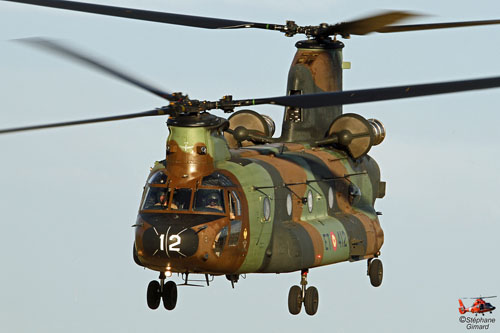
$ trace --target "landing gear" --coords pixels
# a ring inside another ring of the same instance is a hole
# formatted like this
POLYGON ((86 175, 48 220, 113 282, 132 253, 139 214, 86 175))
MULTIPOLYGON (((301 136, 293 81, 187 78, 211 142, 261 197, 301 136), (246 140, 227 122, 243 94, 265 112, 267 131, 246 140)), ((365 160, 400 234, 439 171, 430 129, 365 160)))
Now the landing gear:
POLYGON ((289 311, 292 315, 296 315, 300 313, 302 306, 302 291, 300 287, 295 285, 290 288, 288 298, 288 303, 289 311))
POLYGON ((165 309, 169 310, 173 310, 175 308, 177 301, 177 288, 176 284, 172 281, 168 281, 167 283, 163 283, 166 277, 163 271, 160 275, 160 279, 161 283, 155 280, 151 281, 148 286, 147 291, 147 301, 148 307, 154 310, 158 308, 162 299, 165 309))
POLYGON ((149 283, 147 290, 147 303, 149 308, 154 310, 158 308, 160 304, 161 298, 161 286, 159 282, 155 280, 149 283))
POLYGON ((317 289, 313 287, 306 288, 307 284, 307 278, 308 270, 302 270, 301 275, 301 287, 295 285, 290 288, 288 298, 288 305, 289 311, 292 315, 296 315, 300 313, 303 302, 304 304, 305 310, 308 315, 312 315, 316 314, 318 308, 319 302, 319 295, 317 289))
POLYGON ((368 273, 372 286, 377 287, 381 285, 383 277, 383 266, 381 260, 377 259, 370 259, 372 260, 368 260, 368 273))
POLYGON ((233 289, 234 289, 234 284, 238 282, 239 280, 239 275, 237 274, 232 274, 230 275, 226 275, 226 279, 230 281, 233 289))
POLYGON ((162 298, 165 309, 169 310, 173 310, 175 308, 177 300, 177 287, 174 281, 169 281, 163 286, 162 298))
POLYGON ((317 312, 319 300, 319 295, 317 289, 314 287, 310 287, 306 289, 305 294, 304 302, 305 308, 307 314, 312 316, 313 315, 317 312))

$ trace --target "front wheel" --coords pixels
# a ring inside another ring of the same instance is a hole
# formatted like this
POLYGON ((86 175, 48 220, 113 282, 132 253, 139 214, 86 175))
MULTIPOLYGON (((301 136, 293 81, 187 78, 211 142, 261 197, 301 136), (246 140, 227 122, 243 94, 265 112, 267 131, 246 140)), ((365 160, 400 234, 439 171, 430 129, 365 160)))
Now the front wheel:
POLYGON ((149 283, 147 290, 147 303, 149 308, 154 310, 158 308, 160 304, 161 298, 161 286, 159 282, 154 280, 149 283))
POLYGON ((168 281, 164 286, 163 291, 161 296, 162 298, 165 309, 169 310, 173 310, 175 308, 177 300, 177 289, 176 284, 172 281, 168 281))

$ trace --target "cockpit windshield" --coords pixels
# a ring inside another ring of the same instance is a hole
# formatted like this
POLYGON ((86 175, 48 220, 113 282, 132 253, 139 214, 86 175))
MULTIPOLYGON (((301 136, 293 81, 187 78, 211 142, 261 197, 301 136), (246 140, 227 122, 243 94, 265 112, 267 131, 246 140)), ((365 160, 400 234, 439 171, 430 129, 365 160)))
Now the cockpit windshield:
POLYGON ((192 189, 188 188, 181 188, 179 189, 175 189, 174 191, 172 200, 171 209, 176 210, 189 210, 190 206, 191 197, 192 189))
POLYGON ((195 194, 193 210, 197 211, 212 212, 223 213, 225 212, 223 190, 219 189, 198 189, 195 194))
POLYGON ((146 185, 144 199, 141 210, 189 211, 222 214, 226 214, 226 200, 229 206, 228 210, 232 221, 236 215, 240 216, 240 204, 236 194, 232 189, 235 185, 228 177, 216 171, 212 174, 204 177, 192 187, 176 188, 175 183, 172 183, 163 170, 159 170, 150 175, 146 185))
POLYGON ((171 192, 170 188, 160 187, 149 187, 147 191, 146 197, 143 204, 142 209, 167 209, 168 207, 170 196, 170 192, 171 192))

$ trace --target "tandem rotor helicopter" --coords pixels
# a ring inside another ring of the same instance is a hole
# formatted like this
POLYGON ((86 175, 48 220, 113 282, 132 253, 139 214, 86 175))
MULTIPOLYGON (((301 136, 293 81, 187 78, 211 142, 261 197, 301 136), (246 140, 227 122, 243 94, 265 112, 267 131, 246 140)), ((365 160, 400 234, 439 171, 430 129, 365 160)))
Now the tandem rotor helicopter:
POLYGON ((167 105, 148 111, 123 115, 0 130, 0 134, 152 116, 168 116, 167 124, 169 131, 165 155, 156 162, 147 179, 136 222, 132 257, 138 265, 159 272, 159 279, 150 282, 147 289, 147 305, 156 310, 162 302, 167 311, 174 309, 177 302, 177 284, 166 279, 174 273, 183 273, 184 284, 189 285, 189 274, 203 274, 208 286, 211 276, 224 275, 234 285, 242 274, 300 272, 300 283, 289 289, 288 306, 290 314, 299 314, 303 305, 307 314, 313 315, 317 312, 319 301, 317 288, 307 285, 310 268, 342 262, 366 260, 369 279, 374 288, 382 284, 383 271, 380 258, 384 236, 374 204, 377 199, 384 197, 386 184, 381 180, 379 166, 368 154, 372 146, 382 143, 386 134, 384 126, 377 119, 366 119, 358 114, 342 114, 342 105, 405 98, 500 87, 500 77, 361 90, 342 91, 343 43, 337 39, 376 32, 386 33, 498 24, 500 20, 404 25, 394 24, 414 15, 408 12, 390 11, 344 23, 300 26, 291 20, 282 25, 211 18, 57 0, 24 1, 2 0, 7 1, 157 22, 211 29, 262 29, 278 31, 288 36, 303 34, 307 39, 296 43, 297 50, 289 72, 286 96, 234 100, 229 94, 216 101, 195 100, 183 93, 166 91, 155 87, 63 44, 45 39, 24 39, 25 43, 53 52, 99 70, 167 100, 167 105), (285 106, 281 137, 274 138, 275 125, 271 118, 249 109, 235 110, 264 104, 285 106), (211 114, 209 110, 220 110, 231 114, 227 120, 211 114))

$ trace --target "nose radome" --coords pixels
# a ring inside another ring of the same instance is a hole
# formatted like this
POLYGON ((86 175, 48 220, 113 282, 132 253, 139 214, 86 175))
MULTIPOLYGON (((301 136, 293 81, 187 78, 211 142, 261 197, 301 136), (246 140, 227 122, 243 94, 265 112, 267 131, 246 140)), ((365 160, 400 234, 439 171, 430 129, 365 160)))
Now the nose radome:
POLYGON ((149 256, 158 256, 164 258, 171 258, 188 257, 194 255, 198 248, 198 236, 193 229, 180 226, 163 226, 162 228, 152 227, 145 231, 143 237, 143 242, 145 254, 149 256))

